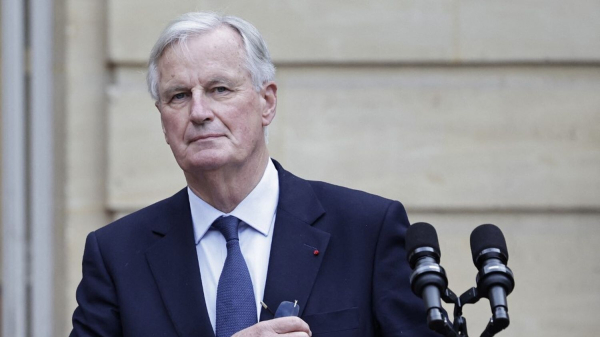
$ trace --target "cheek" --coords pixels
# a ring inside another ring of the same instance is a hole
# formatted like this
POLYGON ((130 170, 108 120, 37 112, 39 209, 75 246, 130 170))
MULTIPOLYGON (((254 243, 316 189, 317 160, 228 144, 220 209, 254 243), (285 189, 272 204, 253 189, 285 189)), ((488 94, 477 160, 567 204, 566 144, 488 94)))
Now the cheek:
POLYGON ((166 113, 162 115, 161 114, 161 118, 162 124, 167 134, 170 134, 177 133, 179 128, 180 130, 183 124, 179 119, 178 119, 176 114, 172 114, 166 113))
POLYGON ((163 121, 163 126, 165 134, 165 139, 166 141, 173 151, 179 152, 183 148, 185 147, 184 140, 183 142, 184 131, 179 124, 172 120, 168 119, 163 121))
POLYGON ((237 132, 244 140, 249 141, 256 137, 257 133, 262 132, 262 124, 260 120, 253 115, 250 115, 246 113, 243 117, 238 119, 236 122, 237 132))

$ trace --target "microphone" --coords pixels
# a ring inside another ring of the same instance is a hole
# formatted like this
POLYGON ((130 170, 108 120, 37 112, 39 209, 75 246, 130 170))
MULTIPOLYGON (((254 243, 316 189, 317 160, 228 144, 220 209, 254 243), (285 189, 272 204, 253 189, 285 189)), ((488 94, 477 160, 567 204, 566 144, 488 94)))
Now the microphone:
POLYGON ((445 271, 439 264, 441 254, 436 231, 434 227, 427 223, 420 222, 409 226, 406 235, 406 244, 407 258, 411 268, 414 270, 410 277, 411 288, 414 294, 423 299, 427 310, 427 319, 429 328, 436 331, 442 331, 446 323, 445 321, 444 310, 441 305, 441 298, 440 294, 445 292, 448 286, 448 282, 445 271))
POLYGON ((491 309, 493 316, 482 336, 494 336, 488 332, 504 330, 509 324, 508 307, 506 297, 511 293, 514 288, 514 277, 512 271, 506 265, 509 257, 505 239, 501 230, 493 224, 485 224, 479 226, 472 231, 470 238, 470 242, 473 261, 479 271, 476 278, 477 290, 480 295, 489 299, 491 309))

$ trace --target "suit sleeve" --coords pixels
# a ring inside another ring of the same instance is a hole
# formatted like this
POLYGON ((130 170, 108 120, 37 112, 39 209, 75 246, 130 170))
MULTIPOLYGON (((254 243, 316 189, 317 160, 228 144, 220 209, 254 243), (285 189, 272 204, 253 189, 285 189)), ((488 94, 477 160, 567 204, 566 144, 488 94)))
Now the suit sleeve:
POLYGON ((395 200, 388 208, 381 227, 376 250, 373 284, 374 313, 378 324, 380 335, 388 337, 395 336, 417 336, 424 337, 439 336, 428 328, 426 322, 426 313, 422 300, 412 293, 409 279, 411 271, 406 259, 405 242, 405 233, 410 224, 403 206, 395 200))
POLYGON ((73 329, 69 337, 108 336, 122 336, 122 333, 119 310, 115 288, 113 281, 105 265, 95 233, 91 232, 87 237, 83 259, 83 277, 77 289, 76 296, 78 306, 73 315, 73 329))

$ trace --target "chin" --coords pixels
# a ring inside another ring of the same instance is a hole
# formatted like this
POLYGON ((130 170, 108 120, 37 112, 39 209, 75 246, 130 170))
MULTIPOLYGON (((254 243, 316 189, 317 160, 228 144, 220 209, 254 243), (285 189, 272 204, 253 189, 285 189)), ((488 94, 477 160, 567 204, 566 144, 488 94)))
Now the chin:
POLYGON ((197 153, 196 155, 181 162, 180 161, 180 166, 184 171, 192 173, 197 172, 207 172, 217 170, 225 166, 234 162, 233 158, 226 154, 222 153, 222 151, 214 151, 217 153, 213 153, 213 151, 203 151, 203 153, 197 153))

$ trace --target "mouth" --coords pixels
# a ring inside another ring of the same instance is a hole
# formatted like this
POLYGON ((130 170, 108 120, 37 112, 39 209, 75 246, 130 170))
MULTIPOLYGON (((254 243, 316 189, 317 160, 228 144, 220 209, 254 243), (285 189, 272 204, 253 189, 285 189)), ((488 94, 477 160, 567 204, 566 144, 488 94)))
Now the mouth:
POLYGON ((193 143, 198 141, 215 139, 221 137, 225 136, 221 134, 204 134, 192 138, 189 143, 193 143))

